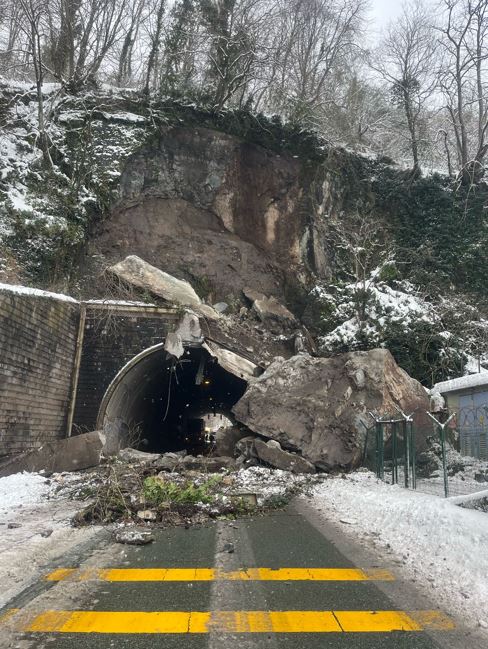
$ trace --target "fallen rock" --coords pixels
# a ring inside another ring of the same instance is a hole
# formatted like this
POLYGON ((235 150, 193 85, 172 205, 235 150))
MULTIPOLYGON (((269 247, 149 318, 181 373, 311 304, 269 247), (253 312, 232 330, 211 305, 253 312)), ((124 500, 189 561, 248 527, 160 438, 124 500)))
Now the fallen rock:
POLYGON ((151 532, 144 530, 129 528, 122 528, 114 532, 114 539, 117 543, 133 545, 145 545, 155 541, 154 537, 151 532))
POLYGON ((273 297, 268 297, 260 292, 248 287, 244 287, 242 291, 245 297, 252 304, 252 309, 261 321, 269 326, 270 329, 277 329, 278 331, 284 328, 297 327, 297 321, 294 315, 285 307, 281 304, 273 297))
POLYGON ((140 510, 138 511, 137 512, 137 518, 138 518, 145 521, 156 521, 157 519, 157 512, 153 510, 140 510))
POLYGON ((277 441, 271 440, 267 443, 260 439, 256 439, 254 445, 256 453, 259 459, 275 468, 288 471, 295 473, 316 473, 315 466, 310 462, 296 454, 283 450, 277 441))
POLYGON ((167 334, 164 345, 164 349, 168 354, 172 356, 176 359, 180 359, 183 355, 185 350, 183 345, 183 341, 181 337, 177 332, 171 332, 167 334))
POLYGON ((120 450, 117 457, 121 460, 127 462, 136 462, 146 464, 151 464, 155 462, 161 458, 161 454, 151 453, 144 452, 136 449, 130 448, 126 448, 121 450, 120 450))
POLYGON ((153 266, 137 256, 131 255, 107 270, 129 284, 150 292, 173 304, 192 307, 199 314, 212 319, 218 319, 217 311, 202 303, 199 297, 189 282, 177 278, 153 266))
POLYGON ((248 460, 248 459, 257 458, 255 447, 255 441, 259 438, 252 436, 246 436, 239 440, 236 444, 234 450, 234 455, 243 457, 248 460))
POLYGON ((184 343, 201 343, 204 339, 198 317, 195 313, 190 310, 186 310, 177 326, 176 332, 184 343))
POLYGON ((37 449, 18 456, 7 462, 0 468, 0 477, 6 476, 23 471, 30 472, 36 472, 45 471, 57 473, 76 471, 97 466, 101 463, 101 456, 105 441, 104 435, 99 430, 48 443, 37 449))
POLYGON ((219 428, 215 433, 215 452, 217 456, 233 457, 236 445, 241 439, 247 435, 247 433, 239 428, 230 426, 232 427, 219 428))
POLYGON ((156 468, 161 471, 167 471, 171 472, 177 469, 177 468, 181 463, 183 459, 181 455, 174 453, 167 453, 159 457, 159 459, 152 465, 156 468))
POLYGON ((378 349, 366 352, 352 352, 331 358, 314 358, 305 354, 299 354, 287 360, 277 359, 267 369, 263 375, 253 381, 242 398, 233 408, 236 419, 261 436, 279 441, 283 449, 301 451, 302 456, 321 470, 353 469, 360 464, 366 426, 373 425, 367 412, 392 413, 397 405, 404 411, 429 410, 429 399, 423 387, 398 366, 388 350, 378 349))
POLYGON ((257 300, 265 300, 267 299, 265 295, 264 294, 249 287, 243 287, 242 291, 244 295, 251 304, 252 305, 257 300))
POLYGON ((202 456, 198 457, 194 457, 188 454, 182 461, 181 466, 188 470, 202 471, 212 473, 218 472, 225 468, 230 470, 235 468, 236 464, 234 459, 230 457, 206 457, 202 456))
POLYGON ((259 319, 271 329, 276 328, 277 325, 281 328, 297 327, 297 321, 295 317, 287 308, 282 305, 274 298, 267 298, 263 296, 263 298, 255 300, 252 307, 259 319))

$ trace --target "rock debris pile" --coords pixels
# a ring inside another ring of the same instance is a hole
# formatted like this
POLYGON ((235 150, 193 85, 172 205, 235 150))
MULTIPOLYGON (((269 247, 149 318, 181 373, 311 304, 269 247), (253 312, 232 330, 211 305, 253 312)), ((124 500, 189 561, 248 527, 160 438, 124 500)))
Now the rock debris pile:
POLYGON ((319 476, 293 475, 286 471, 273 470, 263 467, 237 469, 235 463, 229 462, 230 458, 197 458, 170 453, 162 455, 144 453, 125 448, 117 459, 100 466, 90 472, 73 476, 61 490, 75 500, 86 501, 85 506, 75 515, 73 522, 75 526, 118 524, 152 527, 191 526, 205 523, 210 520, 236 517, 283 507, 295 496, 320 480, 319 476))

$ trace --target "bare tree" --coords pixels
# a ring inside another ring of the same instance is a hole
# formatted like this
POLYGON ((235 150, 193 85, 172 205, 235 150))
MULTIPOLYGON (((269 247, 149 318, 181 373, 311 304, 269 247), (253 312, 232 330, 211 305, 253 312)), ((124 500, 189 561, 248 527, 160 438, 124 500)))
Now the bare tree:
POLYGON ((280 19, 281 41, 277 55, 279 59, 278 69, 274 77, 271 90, 285 112, 295 121, 308 120, 321 105, 331 97, 329 84, 333 82, 335 73, 342 66, 346 66, 353 52, 357 50, 358 38, 362 28, 364 12, 366 8, 366 0, 280 0, 280 19))
POLYGON ((44 163, 51 173, 54 167, 50 153, 49 138, 47 134, 46 127, 44 107, 43 85, 45 73, 45 69, 43 59, 43 46, 44 34, 43 30, 47 16, 46 6, 43 0, 18 0, 20 11, 18 15, 19 21, 19 27, 25 34, 27 46, 27 52, 30 58, 32 65, 36 87, 38 110, 38 144, 42 152, 44 163))
POLYGON ((393 258, 390 244, 383 224, 377 219, 369 215, 357 214, 355 218, 345 223, 340 223, 330 232, 337 256, 335 262, 345 277, 353 282, 353 297, 355 314, 361 331, 367 319, 367 312, 371 299, 371 289, 377 279, 375 271, 385 263, 393 258))
POLYGON ((454 139, 454 145, 462 178, 469 182, 476 180, 483 175, 483 163, 488 150, 487 134, 488 126, 488 112, 486 98, 488 88, 486 78, 488 54, 488 0, 442 0, 444 11, 443 19, 438 28, 443 59, 439 75, 439 82, 445 101, 445 108, 449 121, 450 131, 454 139))
POLYGON ((76 91, 95 81, 103 64, 117 41, 123 37, 124 21, 129 0, 62 0, 46 0, 49 20, 49 55, 44 62, 44 66, 54 78, 62 82, 67 89, 76 91))
POLYGON ((198 2, 197 0, 177 0, 170 12, 168 28, 164 40, 164 60, 161 67, 160 78, 160 87, 161 93, 178 94, 188 94, 197 76, 197 53, 199 49, 200 31, 201 23, 198 2))
POLYGON ((140 27, 143 20, 143 14, 147 0, 137 0, 131 4, 129 2, 127 23, 118 58, 118 63, 116 81, 117 85, 121 86, 129 84, 132 80, 133 74, 133 64, 134 48, 138 40, 140 27))
POLYGON ((426 104, 433 94, 436 84, 435 69, 436 43, 431 18, 420 0, 414 0, 411 3, 404 5, 402 14, 387 30, 372 61, 372 66, 388 84, 394 103, 400 107, 404 116, 408 133, 410 149, 413 160, 414 173, 420 173, 420 142, 419 123, 425 112, 426 104))
POLYGON ((244 96, 251 80, 256 74, 256 69, 259 59, 260 46, 266 33, 268 16, 267 4, 265 0, 200 0, 200 4, 204 25, 210 39, 210 45, 206 53, 208 62, 207 77, 212 90, 214 107, 218 111, 233 98, 244 96))
POLYGON ((154 85, 160 52, 166 6, 166 0, 156 0, 152 13, 154 13, 154 19, 149 24, 149 49, 143 90, 145 94, 149 94, 151 89, 154 85))

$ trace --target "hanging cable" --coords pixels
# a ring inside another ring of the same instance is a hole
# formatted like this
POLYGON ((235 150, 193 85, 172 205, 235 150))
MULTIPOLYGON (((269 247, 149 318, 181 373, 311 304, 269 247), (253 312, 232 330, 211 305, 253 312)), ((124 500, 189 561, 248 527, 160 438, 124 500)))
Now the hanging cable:
POLYGON ((167 418, 169 412, 171 397, 171 385, 174 368, 175 367, 174 362, 173 363, 170 369, 169 381, 168 382, 168 387, 167 402, 165 414, 163 418, 163 422, 165 422, 167 418))

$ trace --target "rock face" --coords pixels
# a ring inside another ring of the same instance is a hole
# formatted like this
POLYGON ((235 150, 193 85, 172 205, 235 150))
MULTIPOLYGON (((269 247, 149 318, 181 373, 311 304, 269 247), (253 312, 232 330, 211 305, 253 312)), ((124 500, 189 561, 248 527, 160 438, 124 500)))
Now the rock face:
POLYGON ((139 149, 128 161, 120 180, 119 199, 110 217, 101 224, 90 245, 90 254, 100 254, 104 266, 129 254, 137 254, 156 266, 192 282, 197 278, 203 279, 213 302, 226 301, 228 295, 235 295, 243 285, 249 285, 267 295, 274 295, 282 301, 284 280, 294 283, 308 274, 308 265, 314 270, 326 265, 318 224, 312 225, 304 205, 313 191, 310 180, 305 181, 301 162, 291 156, 277 154, 228 134, 203 128, 173 127, 162 132, 149 143, 139 149))
POLYGON ((389 351, 379 349, 366 352, 353 352, 330 358, 313 358, 305 354, 300 354, 288 360, 278 359, 270 365, 264 374, 253 382, 233 410, 236 419, 261 436, 276 440, 286 449, 300 451, 304 458, 321 470, 352 469, 359 465, 366 426, 370 427, 372 423, 367 411, 375 410, 380 413, 392 413, 396 404, 404 411, 428 410, 429 400, 424 388, 397 366, 389 351))

